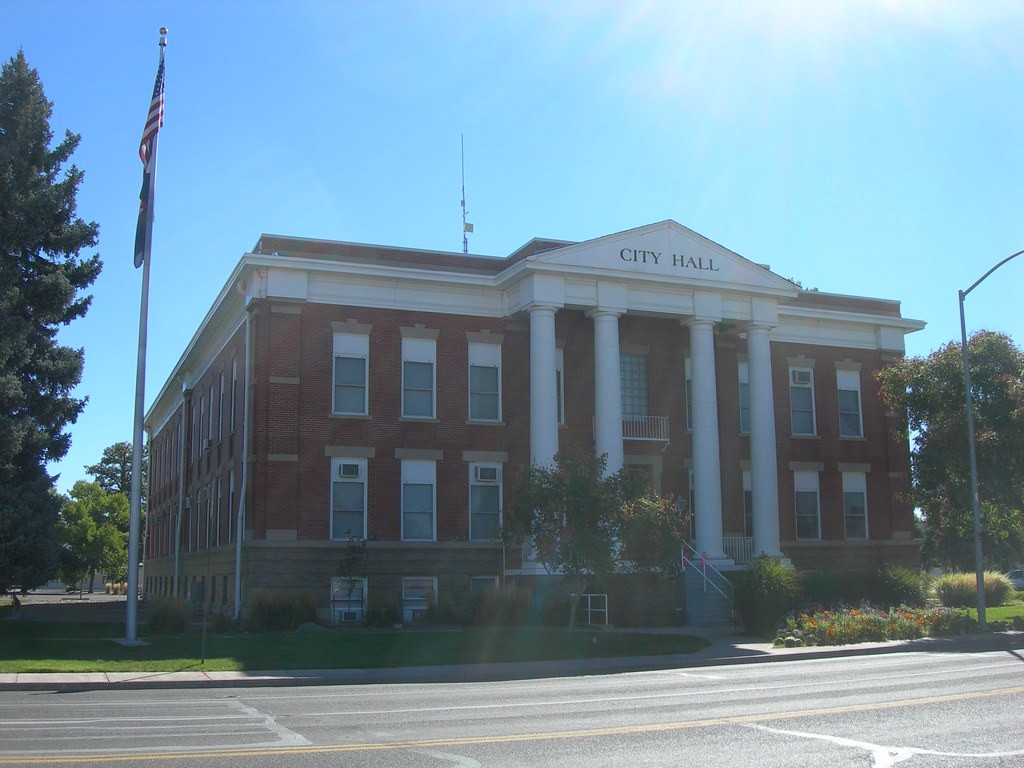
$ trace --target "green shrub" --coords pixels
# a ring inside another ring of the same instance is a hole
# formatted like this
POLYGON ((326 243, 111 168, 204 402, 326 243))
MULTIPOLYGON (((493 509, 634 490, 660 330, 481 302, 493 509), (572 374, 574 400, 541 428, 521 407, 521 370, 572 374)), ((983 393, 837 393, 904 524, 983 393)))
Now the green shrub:
POLYGON ((292 590, 256 591, 252 596, 246 626, 249 631, 258 632, 293 631, 303 624, 316 621, 315 598, 308 593, 292 590))
POLYGON ((822 571, 806 572, 802 578, 802 594, 807 603, 834 606, 842 604, 857 605, 866 602, 885 607, 902 605, 924 606, 931 581, 926 574, 902 568, 893 567, 880 570, 869 570, 853 569, 841 571, 822 571))
POLYGON ((185 634, 191 630, 195 608, 194 604, 182 599, 161 596, 155 597, 148 602, 148 632, 153 635, 162 634, 185 634))
POLYGON ((900 606, 921 607, 925 605, 931 586, 931 577, 925 573, 903 568, 891 567, 876 573, 876 587, 873 594, 867 598, 876 604, 885 607, 900 606))
POLYGON ((386 628, 390 628, 402 622, 401 613, 397 604, 393 601, 382 600, 369 605, 365 614, 365 623, 367 627, 386 628))
POLYGON ((739 572, 735 577, 734 588, 735 607, 743 621, 747 632, 758 635, 769 634, 774 626, 796 603, 800 590, 800 579, 796 572, 786 567, 774 558, 763 556, 754 560, 746 571, 739 572))
MULTIPOLYGON (((974 607, 977 603, 977 582, 975 573, 951 573, 941 576, 936 585, 936 595, 946 607, 974 607)), ((1012 583, 1003 574, 988 570, 984 575, 984 598, 987 606, 994 606, 1006 604, 1013 593, 1012 583)))
POLYGON ((533 598, 532 591, 513 582, 491 590, 478 597, 473 615, 473 624, 477 626, 520 626, 526 623, 530 614, 533 598))

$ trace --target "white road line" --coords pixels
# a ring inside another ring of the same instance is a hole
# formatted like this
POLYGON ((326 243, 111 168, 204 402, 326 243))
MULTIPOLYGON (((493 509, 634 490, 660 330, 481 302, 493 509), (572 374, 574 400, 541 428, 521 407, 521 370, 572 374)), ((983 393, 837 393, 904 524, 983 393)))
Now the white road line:
POLYGON ((410 752, 421 754, 441 760, 452 763, 463 768, 481 768, 481 763, 469 757, 425 749, 414 749, 410 752))
POLYGON ((746 724, 745 727, 751 728, 775 734, 791 736, 800 738, 825 741, 842 746, 863 749, 871 753, 873 768, 887 768, 918 755, 926 755, 972 759, 988 759, 1008 757, 1024 756, 1024 749, 1018 750, 982 753, 964 753, 930 750, 911 747, 902 747, 879 745, 836 736, 778 729, 756 724, 746 724))

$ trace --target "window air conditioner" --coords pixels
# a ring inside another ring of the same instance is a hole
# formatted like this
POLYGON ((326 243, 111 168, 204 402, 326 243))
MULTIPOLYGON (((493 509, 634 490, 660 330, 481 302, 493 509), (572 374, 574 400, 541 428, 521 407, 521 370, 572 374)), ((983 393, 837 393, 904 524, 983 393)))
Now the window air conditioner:
POLYGON ((359 464, 351 463, 344 463, 340 465, 339 476, 343 478, 358 478, 360 474, 360 468, 359 464))
POLYGON ((493 483, 498 481, 498 468, 495 466, 475 466, 475 480, 478 482, 489 482, 493 483))
POLYGON ((341 611, 340 620, 343 622, 357 622, 359 618, 358 611, 352 610, 341 611))
POLYGON ((201 442, 201 447, 203 451, 210 450, 212 446, 212 442, 210 438, 203 438, 201 442))

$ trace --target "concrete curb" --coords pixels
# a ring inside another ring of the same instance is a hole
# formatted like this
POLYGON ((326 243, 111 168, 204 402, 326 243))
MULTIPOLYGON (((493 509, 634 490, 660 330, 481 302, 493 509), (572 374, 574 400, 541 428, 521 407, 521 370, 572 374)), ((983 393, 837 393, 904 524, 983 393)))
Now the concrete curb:
POLYGON ((1005 632, 840 646, 793 648, 775 648, 761 640, 733 637, 713 637, 708 647, 692 654, 643 657, 630 657, 454 666, 323 670, 279 670, 244 672, 187 671, 183 672, 63 673, 0 673, 0 691, 70 691, 293 686, 486 682, 578 676, 790 661, 854 657, 885 653, 977 653, 991 651, 1016 651, 1024 649, 1024 632, 1005 632))

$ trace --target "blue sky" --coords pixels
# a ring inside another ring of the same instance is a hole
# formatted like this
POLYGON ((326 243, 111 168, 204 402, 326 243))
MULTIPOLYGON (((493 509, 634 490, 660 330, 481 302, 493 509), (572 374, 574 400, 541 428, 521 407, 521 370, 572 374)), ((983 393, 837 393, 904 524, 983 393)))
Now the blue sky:
MULTIPOLYGON (((115 441, 131 439, 141 273, 131 266, 141 169, 137 151, 158 61, 158 27, 168 26, 166 116, 160 139, 149 329, 147 406, 156 395, 240 256, 265 233, 461 251, 460 135, 465 134, 466 185, 472 253, 505 256, 534 236, 581 241, 668 218, 810 288, 902 300, 903 314, 929 323, 907 339, 908 354, 923 355, 960 336, 956 293, 1024 244, 1024 6, 1016 2, 931 0, 630 1, 494 2, 200 2, 35 0, 5 3, 0 11, 0 55, 6 61, 21 47, 54 105, 51 128, 83 135, 74 162, 87 174, 78 198, 81 217, 99 222, 103 269, 89 314, 62 333, 63 343, 86 349, 86 371, 77 393, 90 401, 72 432, 73 448, 54 470, 64 491, 115 441)), ((967 299, 968 328, 1000 330, 1024 343, 1023 257, 1006 265, 967 299)))

